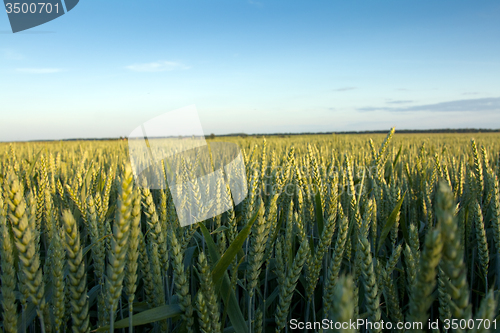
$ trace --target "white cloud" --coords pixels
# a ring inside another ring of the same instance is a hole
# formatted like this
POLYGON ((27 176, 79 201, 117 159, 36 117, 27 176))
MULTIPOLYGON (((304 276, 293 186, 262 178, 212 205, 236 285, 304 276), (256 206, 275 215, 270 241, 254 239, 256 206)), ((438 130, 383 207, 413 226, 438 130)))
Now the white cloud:
POLYGON ((22 73, 35 74, 46 74, 57 73, 62 71, 62 69, 58 68, 18 68, 15 70, 22 73))
POLYGON ((453 112, 472 112, 495 111, 500 111, 500 96, 495 98, 482 98, 474 99, 456 100, 432 104, 418 105, 406 107, 366 107, 356 109, 359 111, 385 111, 404 112, 408 111, 453 112))
POLYGON ((259 6, 257 7, 262 7, 262 3, 258 1, 248 0, 248 3, 252 5, 259 6))
POLYGON ((3 58, 7 59, 8 60, 21 60, 25 58, 22 54, 15 51, 16 50, 8 49, 2 49, 1 53, 2 53, 3 58))
POLYGON ((187 69, 191 68, 179 62, 165 61, 158 61, 156 62, 147 63, 139 64, 135 64, 127 66, 126 68, 133 71, 140 72, 158 72, 178 70, 187 69))

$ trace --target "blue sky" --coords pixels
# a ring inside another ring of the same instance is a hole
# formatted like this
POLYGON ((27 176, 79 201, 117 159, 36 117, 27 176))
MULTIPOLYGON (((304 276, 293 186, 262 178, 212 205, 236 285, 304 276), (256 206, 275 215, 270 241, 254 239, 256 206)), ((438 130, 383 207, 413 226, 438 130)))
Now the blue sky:
POLYGON ((62 17, 24 32, 12 34, 6 13, 0 13, 0 141, 46 139, 111 137, 126 136, 138 125, 158 115, 193 104, 197 107, 205 134, 345 131, 350 130, 410 129, 479 127, 500 129, 500 2, 496 0, 467 1, 387 0, 324 1, 208 0, 197 1, 81 0, 78 6, 62 17))

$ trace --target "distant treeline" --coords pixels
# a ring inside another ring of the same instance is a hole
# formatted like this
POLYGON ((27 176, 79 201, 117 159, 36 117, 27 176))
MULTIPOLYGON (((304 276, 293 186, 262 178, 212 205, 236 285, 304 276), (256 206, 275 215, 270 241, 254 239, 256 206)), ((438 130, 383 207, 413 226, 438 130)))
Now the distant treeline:
MULTIPOLYGON (((369 130, 365 131, 347 131, 325 132, 312 132, 290 133, 274 133, 256 134, 236 133, 220 135, 216 135, 212 134, 206 136, 206 138, 225 137, 231 137, 238 136, 242 137, 253 136, 285 136, 308 135, 320 135, 343 134, 386 134, 388 130, 369 130)), ((500 132, 500 129, 486 129, 467 128, 463 129, 422 129, 412 130, 406 129, 400 130, 396 129, 396 133, 477 133, 496 132, 500 132)))

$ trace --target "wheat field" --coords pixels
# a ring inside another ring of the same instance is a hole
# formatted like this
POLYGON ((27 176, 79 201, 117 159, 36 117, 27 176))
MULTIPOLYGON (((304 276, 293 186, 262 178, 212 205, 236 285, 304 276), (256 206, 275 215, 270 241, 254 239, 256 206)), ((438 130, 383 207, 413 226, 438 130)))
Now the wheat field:
POLYGON ((499 330, 500 250, 500 133, 448 134, 395 134, 394 128, 386 135, 321 135, 214 138, 207 142, 228 141, 236 143, 243 151, 248 187, 247 199, 229 211, 208 220, 181 228, 170 191, 144 188, 134 180, 126 141, 89 141, 0 143, 0 315, 2 332, 89 332, 93 331, 150 332, 291 332, 302 328, 308 332, 485 332, 499 330), (365 324, 355 327, 343 323, 359 321, 365 324))

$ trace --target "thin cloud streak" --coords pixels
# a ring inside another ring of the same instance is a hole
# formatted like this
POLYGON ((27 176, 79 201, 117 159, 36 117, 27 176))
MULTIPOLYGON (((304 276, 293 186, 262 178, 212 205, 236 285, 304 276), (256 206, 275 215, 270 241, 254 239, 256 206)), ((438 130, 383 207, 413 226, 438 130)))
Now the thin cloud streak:
POLYGON ((64 71, 63 70, 59 68, 17 68, 16 71, 18 72, 30 74, 49 74, 56 73, 64 71))
POLYGON ((412 100, 397 100, 393 101, 388 101, 387 104, 405 104, 415 102, 412 100))
POLYGON ((442 112, 470 112, 493 111, 500 111, 500 97, 495 98, 487 98, 471 99, 459 100, 437 103, 433 104, 419 105, 407 107, 369 107, 359 108, 356 110, 365 112, 370 111, 385 111, 398 112, 419 111, 442 112))
POLYGON ((155 62, 139 64, 133 64, 125 67, 128 69, 137 72, 158 72, 178 70, 187 69, 191 68, 179 62, 165 61, 159 61, 155 62))
POLYGON ((334 89, 331 91, 339 92, 348 91, 356 89, 356 87, 344 87, 342 88, 334 89))

